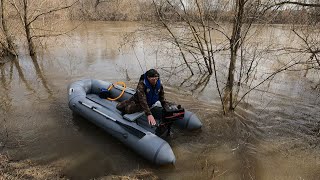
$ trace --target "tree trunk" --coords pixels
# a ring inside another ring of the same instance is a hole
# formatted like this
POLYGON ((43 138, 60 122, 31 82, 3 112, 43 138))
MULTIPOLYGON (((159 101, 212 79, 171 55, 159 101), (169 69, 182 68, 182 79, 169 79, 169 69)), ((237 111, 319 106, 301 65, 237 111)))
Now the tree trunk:
POLYGON ((14 43, 13 42, 10 34, 9 33, 5 17, 4 16, 6 11, 4 1, 6 0, 0 0, 1 10, 1 21, 2 27, 6 42, 6 47, 4 47, 7 55, 10 55, 17 56, 17 54, 14 47, 14 43))
POLYGON ((224 110, 228 109, 229 111, 233 111, 234 109, 233 105, 234 101, 233 96, 233 89, 234 79, 235 67, 237 59, 237 53, 240 46, 241 38, 241 29, 243 24, 242 22, 244 10, 245 2, 246 4, 245 0, 237 0, 236 3, 236 13, 233 24, 233 29, 232 34, 230 40, 230 54, 231 52, 230 58, 230 62, 228 72, 228 76, 227 83, 224 96, 224 110))
POLYGON ((27 38, 29 53, 30 56, 35 56, 36 54, 34 42, 33 42, 31 34, 30 27, 28 24, 26 27, 25 25, 25 29, 27 38))
POLYGON ((33 43, 31 32, 31 22, 28 21, 28 0, 24 0, 23 2, 24 8, 24 12, 23 16, 24 26, 26 34, 28 46, 29 51, 29 55, 31 56, 35 56, 36 54, 34 42, 33 43))

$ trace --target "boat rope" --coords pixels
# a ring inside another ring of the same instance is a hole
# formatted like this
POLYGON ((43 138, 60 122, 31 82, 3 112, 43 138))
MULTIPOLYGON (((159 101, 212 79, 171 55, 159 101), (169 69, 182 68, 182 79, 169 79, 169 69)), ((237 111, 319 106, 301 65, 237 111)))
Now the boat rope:
POLYGON ((114 98, 107 98, 108 100, 113 101, 117 100, 122 97, 122 96, 124 93, 126 88, 126 84, 124 82, 120 81, 117 82, 112 84, 108 89, 108 91, 112 91, 110 90, 116 85, 122 85, 122 90, 119 96, 114 98))

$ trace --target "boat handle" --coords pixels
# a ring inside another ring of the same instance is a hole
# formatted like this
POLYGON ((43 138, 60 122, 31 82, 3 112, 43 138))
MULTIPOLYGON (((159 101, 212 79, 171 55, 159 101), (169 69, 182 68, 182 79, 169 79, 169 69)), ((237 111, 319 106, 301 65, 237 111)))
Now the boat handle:
POLYGON ((85 106, 90 109, 93 109, 93 106, 87 105, 89 104, 84 103, 81 101, 79 101, 79 103, 85 106))
MULTIPOLYGON (((142 138, 147 134, 141 131, 142 130, 135 129, 135 128, 128 125, 119 121, 104 113, 98 110, 96 107, 88 105, 89 104, 84 103, 81 101, 79 101, 79 103, 88 108, 91 109, 104 117, 111 120, 120 125, 129 131, 134 132, 137 137, 141 139, 142 138)), ((124 138, 127 138, 128 136, 124 134, 124 138)))
POLYGON ((117 120, 100 111, 95 107, 93 106, 91 106, 87 104, 82 102, 83 101, 79 101, 79 103, 85 106, 90 109, 91 109, 101 115, 113 121, 117 121, 117 120))
POLYGON ((92 111, 94 111, 109 119, 113 121, 117 121, 117 120, 100 111, 96 109, 96 107, 91 108, 94 110, 92 111))

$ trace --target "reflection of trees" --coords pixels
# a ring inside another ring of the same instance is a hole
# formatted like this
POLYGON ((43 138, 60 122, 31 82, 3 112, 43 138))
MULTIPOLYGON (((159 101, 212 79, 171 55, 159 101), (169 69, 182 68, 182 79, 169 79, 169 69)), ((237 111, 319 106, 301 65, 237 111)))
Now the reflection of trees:
POLYGON ((1 75, 0 79, 2 90, 0 90, 0 92, 3 91, 2 95, 0 96, 1 100, 0 98, 1 103, 0 106, 2 110, 6 111, 11 108, 11 103, 10 103, 12 100, 8 93, 10 88, 9 89, 10 79, 7 82, 6 75, 4 64, 2 64, 1 66, 0 64, 1 75))
POLYGON ((36 71, 37 76, 40 78, 42 83, 44 87, 47 91, 50 96, 52 95, 52 91, 51 90, 48 86, 47 80, 46 79, 42 71, 41 70, 37 60, 37 57, 35 56, 31 56, 32 61, 35 69, 36 71))
POLYGON ((192 80, 193 75, 190 76, 184 79, 179 86, 182 87, 188 87, 193 92, 198 91, 200 94, 203 91, 209 82, 211 77, 209 74, 201 74, 194 80, 192 80), (186 84, 187 83, 189 84, 186 84))
MULTIPOLYGON (((36 93, 36 90, 32 87, 32 83, 28 81, 19 62, 19 58, 15 58, 9 62, 11 63, 9 64, 0 64, 0 71, 1 69, 0 76, 0 91, 2 91, 0 98, 1 103, 0 106, 2 110, 7 111, 12 107, 12 98, 10 93, 12 93, 11 84, 13 82, 14 72, 14 68, 15 70, 16 68, 19 79, 25 86, 26 90, 32 93, 32 94, 36 93)), ((36 74, 39 77, 36 79, 40 79, 43 86, 46 90, 50 97, 51 96, 53 95, 52 91, 48 85, 47 78, 46 80, 45 76, 40 67, 36 57, 34 55, 34 58, 32 58, 32 63, 33 63, 36 74)))
MULTIPOLYGON (((8 121, 7 114, 13 107, 13 100, 15 96, 13 87, 15 87, 15 80, 14 82, 15 73, 16 71, 18 76, 18 80, 22 82, 25 86, 25 89, 35 95, 37 95, 35 90, 32 86, 32 82, 26 78, 25 73, 22 68, 17 57, 16 57, 6 63, 0 64, 0 127, 0 137, 2 138, 0 142, 0 150, 7 146, 8 140, 9 135, 7 127, 8 121)), ((43 86, 46 90, 50 97, 52 96, 52 92, 49 87, 46 79, 44 74, 41 69, 37 60, 37 58, 32 58, 32 62, 36 73, 37 79, 40 79, 43 86)))
POLYGON ((5 68, 5 64, 0 64, 0 87, 3 87, 1 88, 0 89, 0 118, 1 116, 0 122, 1 128, 0 135, 1 139, 0 144, 0 150, 1 150, 5 147, 9 136, 7 128, 6 113, 7 111, 11 109, 12 105, 12 99, 9 94, 10 88, 10 84, 12 81, 13 64, 11 63, 9 71, 10 75, 8 79, 5 77, 7 77, 5 68))
MULTIPOLYGON (((27 81, 25 77, 21 67, 18 59, 16 59, 10 63, 13 64, 14 64, 18 72, 19 77, 25 85, 27 90, 32 92, 36 92, 35 91, 30 85, 27 81)), ((11 74, 12 77, 13 71, 11 71, 10 75, 11 74)))

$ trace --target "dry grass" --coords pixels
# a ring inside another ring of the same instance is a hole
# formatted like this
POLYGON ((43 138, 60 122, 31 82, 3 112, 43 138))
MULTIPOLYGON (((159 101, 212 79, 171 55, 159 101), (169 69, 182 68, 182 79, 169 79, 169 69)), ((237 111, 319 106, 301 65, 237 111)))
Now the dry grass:
MULTIPOLYGON (((53 166, 47 165, 38 165, 29 160, 19 161, 11 161, 8 155, 0 154, 0 180, 18 180, 31 179, 40 180, 44 179, 49 180, 64 180, 68 179, 60 174, 58 168, 53 166)), ((116 179, 119 180, 156 180, 160 179, 153 172, 148 170, 143 169, 141 170, 137 170, 127 175, 123 176, 114 175, 101 177, 95 179, 102 180, 116 179)))
POLYGON ((20 161, 15 162, 11 161, 7 155, 0 154, 0 180, 4 180, 11 179, 9 180, 36 179, 50 179, 63 180, 67 178, 60 176, 56 167, 48 166, 37 165, 28 160, 20 161))
POLYGON ((130 174, 126 176, 114 176, 116 175, 110 176, 102 177, 97 180, 107 180, 111 179, 118 180, 150 180, 159 180, 160 178, 156 176, 153 172, 143 169, 142 170, 138 170, 134 171, 130 174))

